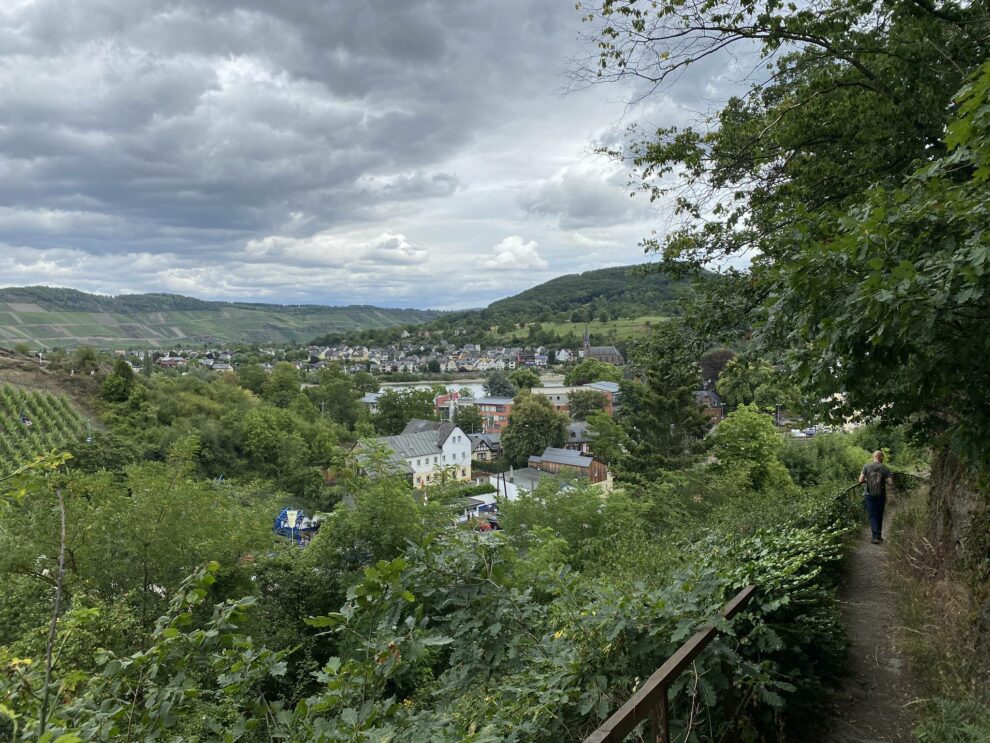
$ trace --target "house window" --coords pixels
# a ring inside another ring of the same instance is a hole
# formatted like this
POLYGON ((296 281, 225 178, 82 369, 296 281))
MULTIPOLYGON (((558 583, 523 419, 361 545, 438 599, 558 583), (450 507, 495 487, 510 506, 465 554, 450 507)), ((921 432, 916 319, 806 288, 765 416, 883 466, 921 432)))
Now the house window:
POLYGON ((439 457, 435 456, 433 458, 433 463, 436 464, 438 463, 438 458, 439 457))
POLYGON ((417 459, 416 462, 416 466, 420 466, 421 462, 420 459, 417 459))

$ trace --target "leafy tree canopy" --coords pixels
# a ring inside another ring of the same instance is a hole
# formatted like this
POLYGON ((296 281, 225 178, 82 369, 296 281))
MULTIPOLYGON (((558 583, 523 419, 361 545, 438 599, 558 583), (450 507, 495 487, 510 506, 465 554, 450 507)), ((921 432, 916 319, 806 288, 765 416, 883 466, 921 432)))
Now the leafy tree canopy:
POLYGON ((777 406, 792 407, 797 403, 798 393, 782 373, 765 361, 752 355, 736 356, 727 363, 719 376, 716 389, 719 394, 731 408, 752 404, 765 411, 773 411, 777 406))
POLYGON ((608 399, 605 394, 593 389, 577 390, 568 393, 569 410, 571 417, 575 420, 588 420, 591 415, 597 412, 604 410, 608 405, 608 399))
POLYGON ((770 417, 755 405, 743 405, 731 413, 716 427, 711 436, 712 451, 723 468, 739 468, 747 474, 756 488, 762 487, 772 464, 777 462, 777 454, 782 444, 781 438, 777 433, 770 417))
POLYGON ((503 455, 512 466, 525 466, 529 456, 541 453, 547 447, 561 447, 566 443, 568 419, 566 415, 556 412, 547 397, 524 392, 516 397, 509 420, 509 424, 501 439, 503 455))
POLYGON ((483 426, 483 420, 480 412, 476 405, 461 405, 457 409, 452 421, 466 433, 481 433, 483 426))
POLYGON ((258 363, 241 364, 236 371, 238 382, 241 386, 260 396, 267 380, 267 375, 262 367, 258 363))
POLYGON ((134 386, 134 374, 130 365, 124 359, 117 359, 114 364, 112 373, 105 378, 102 385, 101 394, 104 399, 111 402, 122 402, 128 398, 134 386))
POLYGON ((597 381, 622 381, 624 371, 615 365, 592 358, 588 358, 581 361, 568 371, 565 377, 565 385, 575 386, 597 381))
POLYGON ((301 379, 299 372, 292 363, 282 361, 277 363, 263 384, 261 395, 267 401, 278 407, 287 407, 292 400, 300 393, 301 379))
POLYGON ((700 359, 703 385, 708 389, 715 388, 717 382, 726 365, 736 356, 735 352, 727 348, 713 348, 702 355, 700 359))
POLYGON ((755 79, 748 96, 732 99, 697 129, 664 128, 613 154, 632 163, 652 197, 673 197, 684 227, 647 246, 662 253, 669 266, 699 266, 744 253, 755 255, 748 275, 728 274, 724 323, 737 326, 741 317, 758 331, 758 340, 786 357, 811 398, 833 401, 822 411, 838 419, 857 411, 892 422, 910 421, 919 433, 952 443, 976 461, 988 461, 990 425, 985 359, 988 286, 986 221, 988 142, 987 12, 985 3, 827 0, 810 11, 799 6, 756 0, 733 5, 636 3, 631 0, 605 0, 588 17, 596 25, 601 52, 588 78, 607 80, 636 75, 662 86, 686 67, 734 44, 758 44, 771 74, 755 79))
POLYGON ((543 385, 537 372, 527 367, 521 367, 511 372, 508 376, 513 385, 519 390, 529 389, 543 385))
POLYGON ((431 389, 415 389, 401 390, 388 389, 378 398, 377 405, 378 412, 372 417, 372 422, 377 432, 381 435, 396 435, 401 433, 406 424, 413 418, 436 420, 435 399, 435 391, 431 389))

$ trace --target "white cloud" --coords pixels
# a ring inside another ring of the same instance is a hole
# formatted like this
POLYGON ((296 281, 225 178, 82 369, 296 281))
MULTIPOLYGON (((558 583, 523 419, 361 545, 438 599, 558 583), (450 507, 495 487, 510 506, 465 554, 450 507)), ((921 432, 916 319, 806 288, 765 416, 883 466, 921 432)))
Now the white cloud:
POLYGON ((494 246, 491 255, 480 258, 479 263, 482 267, 509 269, 546 269, 550 266, 547 261, 540 256, 537 250, 538 244, 534 241, 527 241, 516 234, 505 238, 494 246))
POLYGON ((422 264, 428 260, 428 251, 422 248, 416 247, 409 243, 403 234, 394 234, 382 233, 364 255, 371 260, 387 264, 402 265, 409 265, 422 264))
POLYGON ((246 242, 242 257, 249 262, 281 262, 299 266, 343 268, 356 263, 392 265, 411 265, 422 264, 428 260, 428 251, 409 242, 404 234, 384 232, 373 237, 355 233, 336 234, 326 231, 307 237, 298 237, 274 235, 246 242))

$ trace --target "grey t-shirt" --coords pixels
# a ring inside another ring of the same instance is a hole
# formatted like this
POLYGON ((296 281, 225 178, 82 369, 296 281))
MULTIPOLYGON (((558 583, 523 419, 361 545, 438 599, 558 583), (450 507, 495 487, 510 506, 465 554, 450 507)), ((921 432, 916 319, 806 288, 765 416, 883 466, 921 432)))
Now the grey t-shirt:
POLYGON ((862 472, 867 488, 868 494, 875 495, 886 495, 887 483, 888 479, 892 476, 892 471, 882 463, 878 462, 870 462, 863 467, 862 472), (879 476, 880 484, 880 493, 870 492, 869 485, 872 479, 877 479, 871 477, 874 473, 879 476))

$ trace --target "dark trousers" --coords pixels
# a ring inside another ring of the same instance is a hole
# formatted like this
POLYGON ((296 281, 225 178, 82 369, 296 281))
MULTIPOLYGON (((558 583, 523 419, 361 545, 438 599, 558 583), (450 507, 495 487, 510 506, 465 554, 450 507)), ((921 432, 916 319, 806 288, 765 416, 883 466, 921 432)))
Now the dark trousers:
POLYGON ((873 537, 879 539, 882 535, 882 524, 886 501, 886 495, 872 496, 867 494, 864 499, 866 511, 869 518, 872 534, 873 537))

